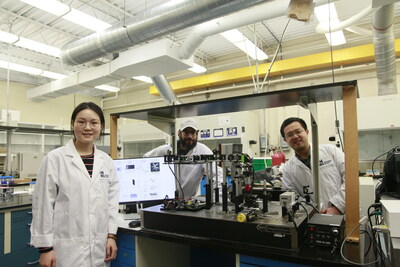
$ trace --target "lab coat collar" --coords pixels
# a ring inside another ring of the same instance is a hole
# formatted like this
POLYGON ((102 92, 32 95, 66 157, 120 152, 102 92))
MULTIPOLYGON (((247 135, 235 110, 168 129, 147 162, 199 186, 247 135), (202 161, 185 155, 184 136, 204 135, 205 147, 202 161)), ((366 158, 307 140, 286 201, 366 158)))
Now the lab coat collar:
POLYGON ((101 153, 98 150, 94 144, 94 162, 92 174, 92 179, 90 176, 80 156, 77 151, 73 142, 73 140, 70 140, 66 145, 66 155, 72 158, 72 162, 80 171, 84 173, 86 178, 90 179, 92 182, 97 179, 100 172, 100 168, 103 164, 103 157, 101 153))
MULTIPOLYGON (((300 166, 308 169, 308 167, 302 162, 301 161, 296 154, 296 152, 294 156, 293 154, 294 163, 298 166, 300 166)), ((312 166, 312 160, 311 156, 312 150, 311 152, 312 146, 312 144, 313 143, 309 142, 310 147, 309 151, 309 155, 311 164, 312 166)))

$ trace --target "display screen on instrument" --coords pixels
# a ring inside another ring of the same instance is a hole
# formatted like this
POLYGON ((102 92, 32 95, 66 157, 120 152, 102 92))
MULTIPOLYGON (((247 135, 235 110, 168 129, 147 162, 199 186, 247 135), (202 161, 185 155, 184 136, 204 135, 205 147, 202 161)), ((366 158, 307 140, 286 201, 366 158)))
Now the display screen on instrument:
POLYGON ((114 159, 115 167, 119 182, 119 200, 120 204, 126 203, 141 202, 174 198, 176 185, 175 182, 175 177, 173 172, 174 166, 170 164, 170 165, 164 163, 164 157, 151 157, 149 158, 114 159))

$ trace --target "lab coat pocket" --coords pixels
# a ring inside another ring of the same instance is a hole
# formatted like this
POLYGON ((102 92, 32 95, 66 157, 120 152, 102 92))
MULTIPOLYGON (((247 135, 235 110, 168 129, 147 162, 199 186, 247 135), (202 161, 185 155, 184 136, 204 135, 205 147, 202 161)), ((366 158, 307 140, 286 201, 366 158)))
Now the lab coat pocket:
POLYGON ((90 257, 90 253, 88 253, 89 249, 87 242, 84 242, 80 239, 61 239, 54 242, 54 248, 56 256, 57 267, 84 266, 85 259, 87 260, 88 257, 90 257))

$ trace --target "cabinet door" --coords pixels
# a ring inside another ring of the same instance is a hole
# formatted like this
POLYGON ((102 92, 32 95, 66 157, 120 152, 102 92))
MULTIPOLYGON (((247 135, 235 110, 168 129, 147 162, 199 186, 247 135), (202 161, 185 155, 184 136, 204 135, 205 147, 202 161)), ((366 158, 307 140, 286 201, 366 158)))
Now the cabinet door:
POLYGON ((230 252, 222 251, 214 249, 204 248, 192 246, 190 249, 191 267, 217 266, 232 267, 236 267, 236 255, 234 252, 230 252))
POLYGON ((2 267, 24 267, 28 266, 37 267, 39 266, 39 254, 36 249, 32 248, 28 248, 30 249, 18 250, 18 251, 7 254, 2 255, 0 258, 0 262, 2 267))
POLYGON ((121 232, 117 233, 117 241, 118 251, 116 259, 111 262, 111 267, 135 267, 136 265, 136 259, 135 240, 135 236, 131 234, 125 233, 119 233, 121 232))
POLYGON ((14 231, 12 231, 11 240, 11 251, 12 253, 18 250, 23 249, 29 248, 33 248, 30 244, 30 231, 25 229, 24 230, 14 231))
POLYGON ((29 209, 14 211, 11 214, 11 225, 12 223, 11 230, 12 232, 15 231, 26 229, 30 229, 30 225, 32 221, 32 215, 30 207, 29 209))
POLYGON ((11 251, 12 253, 18 250, 23 249, 30 248, 30 226, 32 219, 31 208, 23 210, 15 211, 11 212, 11 251))
POLYGON ((292 263, 281 261, 273 260, 264 258, 252 257, 253 256, 240 255, 240 267, 268 267, 312 267, 308 265, 307 265, 292 263))

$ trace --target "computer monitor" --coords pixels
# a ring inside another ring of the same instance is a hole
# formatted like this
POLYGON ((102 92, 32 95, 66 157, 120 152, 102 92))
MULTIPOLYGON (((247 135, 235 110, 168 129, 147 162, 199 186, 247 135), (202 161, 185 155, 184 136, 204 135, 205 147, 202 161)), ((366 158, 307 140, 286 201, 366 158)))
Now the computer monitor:
POLYGON ((174 172, 174 166, 171 164, 164 164, 164 157, 151 157, 147 158, 140 158, 118 159, 114 160, 114 164, 119 182, 119 204, 131 204, 149 202, 161 201, 165 199, 173 199, 175 195, 176 186, 174 172))

